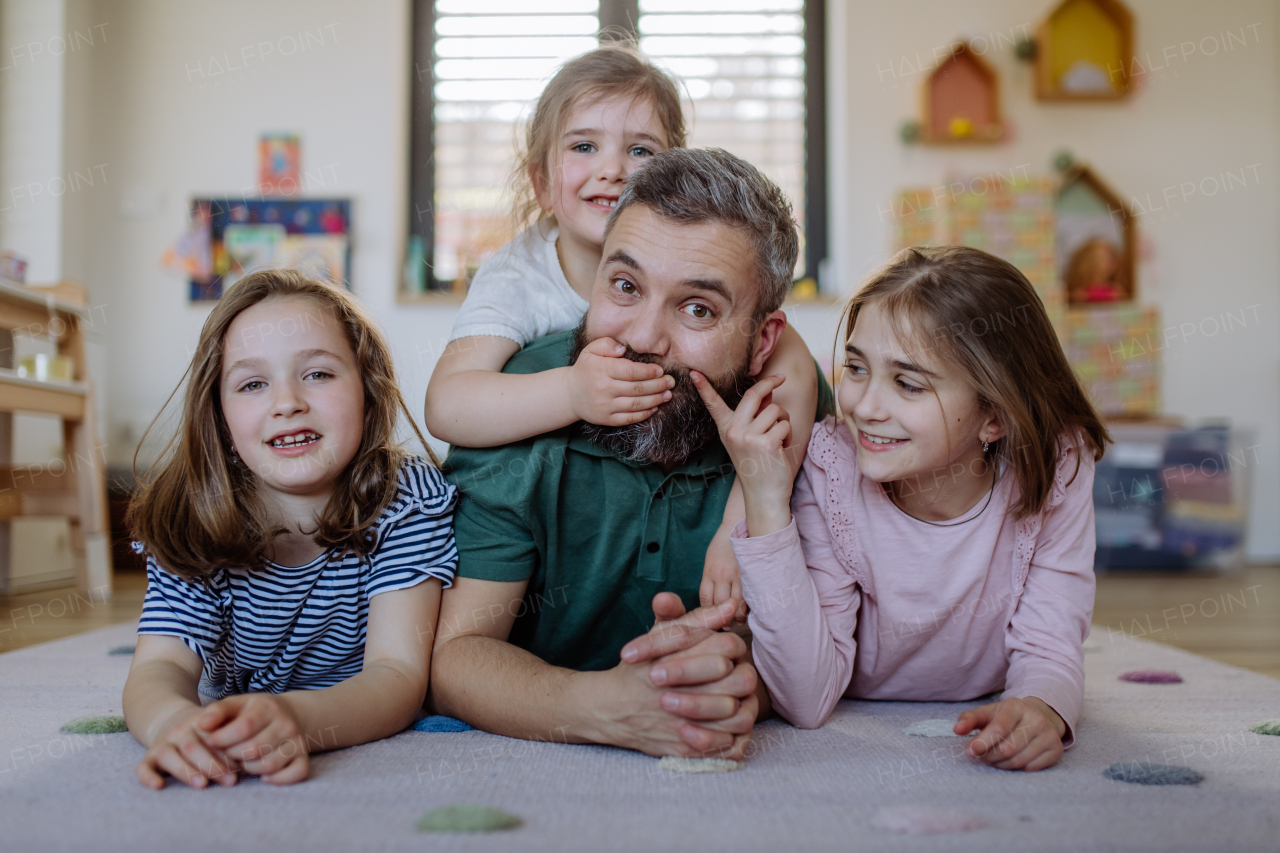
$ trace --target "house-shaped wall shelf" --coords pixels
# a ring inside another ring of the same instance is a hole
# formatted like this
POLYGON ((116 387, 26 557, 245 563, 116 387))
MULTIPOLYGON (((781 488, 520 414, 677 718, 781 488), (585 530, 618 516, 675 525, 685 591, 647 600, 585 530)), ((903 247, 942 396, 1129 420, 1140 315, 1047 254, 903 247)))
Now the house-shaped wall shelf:
POLYGON ((1126 97, 1131 89, 1130 66, 1133 54, 1133 18, 1128 9, 1118 0, 1063 0, 1040 26, 1036 41, 1036 96, 1041 100, 1078 101, 1119 99, 1126 97))
POLYGON ((923 114, 920 131, 920 141, 932 144, 969 143, 991 143, 999 141, 1005 136, 1000 112, 998 79, 994 70, 964 43, 957 43, 950 54, 925 79, 922 92, 923 114))
POLYGON ((1087 166, 1072 166, 1064 173, 1055 206, 1056 246, 1059 279, 1064 287, 1068 305, 1132 302, 1136 294, 1135 262, 1137 246, 1136 223, 1126 203, 1087 166))

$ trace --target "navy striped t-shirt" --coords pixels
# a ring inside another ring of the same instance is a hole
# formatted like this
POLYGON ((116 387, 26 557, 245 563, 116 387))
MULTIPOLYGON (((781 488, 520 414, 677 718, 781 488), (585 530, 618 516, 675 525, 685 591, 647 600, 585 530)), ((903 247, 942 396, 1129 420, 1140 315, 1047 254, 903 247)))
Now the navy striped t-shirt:
POLYGON ((369 602, 377 594, 412 587, 432 577, 440 578, 446 587, 452 584, 458 558, 452 523, 457 490, 426 460, 414 457, 402 465, 396 496, 375 524, 375 548, 365 562, 350 554, 340 558, 326 553, 303 567, 286 567, 268 562, 266 569, 225 569, 204 583, 187 581, 161 568, 150 555, 147 559, 148 584, 138 633, 180 637, 205 662, 198 692, 216 699, 232 694, 326 688, 362 671, 369 602))

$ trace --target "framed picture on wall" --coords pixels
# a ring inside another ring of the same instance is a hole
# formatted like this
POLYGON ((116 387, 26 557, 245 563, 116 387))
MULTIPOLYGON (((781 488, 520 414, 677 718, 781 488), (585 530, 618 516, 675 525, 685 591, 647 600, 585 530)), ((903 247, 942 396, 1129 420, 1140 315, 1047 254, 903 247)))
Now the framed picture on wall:
POLYGON ((350 288, 351 244, 351 199, 224 199, 206 198, 192 200, 192 223, 208 223, 210 265, 208 278, 194 275, 189 280, 189 301, 216 301, 228 287, 255 270, 280 267, 297 269, 312 277, 330 280, 350 288))

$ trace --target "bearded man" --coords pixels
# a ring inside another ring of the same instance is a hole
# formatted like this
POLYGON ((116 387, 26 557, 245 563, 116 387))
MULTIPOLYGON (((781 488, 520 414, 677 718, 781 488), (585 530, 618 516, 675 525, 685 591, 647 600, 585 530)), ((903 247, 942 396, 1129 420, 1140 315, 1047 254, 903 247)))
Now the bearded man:
MULTIPOLYGON (((427 707, 493 733, 529 739, 611 744, 657 755, 741 757, 757 718, 768 712, 768 694, 751 664, 748 642, 724 628, 734 620, 735 602, 695 610, 705 553, 720 524, 735 475, 714 424, 688 374, 693 369, 706 376, 731 408, 754 381, 787 325, 781 309, 799 250, 795 226, 785 195, 755 168, 724 151, 675 149, 657 155, 629 179, 608 224, 589 309, 578 329, 534 341, 504 367, 507 373, 532 373, 573 364, 585 350, 613 354, 620 343, 631 360, 658 363, 675 381, 671 399, 645 420, 619 428, 580 424, 517 443, 489 449, 453 449, 443 468, 462 494, 454 525, 460 557, 456 581, 443 597, 427 707), (654 640, 627 644, 646 633, 654 640)), ((830 388, 820 374, 818 420, 831 410, 830 388)))

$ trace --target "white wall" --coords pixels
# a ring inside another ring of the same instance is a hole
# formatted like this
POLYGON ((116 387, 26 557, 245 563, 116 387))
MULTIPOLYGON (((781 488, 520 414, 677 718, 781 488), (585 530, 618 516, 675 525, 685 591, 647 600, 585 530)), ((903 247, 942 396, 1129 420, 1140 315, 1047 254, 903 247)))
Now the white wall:
POLYGON ((67 53, 64 3, 58 0, 43 3, 15 2, 0 4, 0 151, 5 152, 0 159, 0 248, 14 251, 28 259, 27 282, 51 282, 61 278, 62 205, 66 192, 63 152, 64 73, 67 53))
POLYGON ((841 54, 834 53, 830 96, 847 116, 833 132, 833 176, 847 175, 845 188, 832 190, 836 275, 847 288, 884 258, 890 247, 891 217, 883 212, 899 187, 943 185, 953 177, 1019 169, 1048 174, 1053 153, 1064 146, 1093 165, 1118 190, 1142 203, 1137 227, 1150 252, 1139 271, 1139 299, 1161 306, 1163 326, 1175 328, 1162 365, 1165 411, 1193 419, 1223 417, 1255 431, 1259 463, 1255 466, 1249 555, 1256 560, 1280 556, 1280 328, 1280 185, 1276 184, 1280 140, 1280 53, 1277 49, 1277 4, 1272 0, 1125 0, 1136 19, 1136 55, 1150 71, 1144 86, 1125 103, 1050 105, 1033 100, 1032 69, 1014 58, 1008 37, 1033 31, 1056 2, 1015 0, 896 0, 892 3, 829 2, 841 54), (1010 143, 984 147, 904 147, 897 138, 900 121, 918 117, 920 85, 935 53, 961 35, 999 42, 1003 47, 984 54, 1001 76, 1003 110, 1014 131, 1010 143), (1243 172, 1247 184, 1206 196, 1225 172, 1243 172), (1213 334, 1217 319, 1229 311, 1247 324, 1213 334), (1196 192, 1182 196, 1183 184, 1196 184, 1196 192), (1227 30, 1237 37, 1225 51, 1227 30))
MULTIPOLYGON (((1166 325, 1175 326, 1248 308, 1250 323, 1228 335, 1192 335, 1167 350, 1163 393, 1168 411, 1193 418, 1223 416, 1256 430, 1260 463, 1255 472, 1252 556, 1280 557, 1280 337, 1275 326, 1280 318, 1280 195, 1275 178, 1280 131, 1276 5, 1270 0, 1129 0, 1137 20, 1137 54, 1164 65, 1128 103, 1044 106, 1031 99, 1031 72, 1004 49, 987 55, 1002 75, 1005 111, 1015 131, 1011 143, 983 149, 906 149, 897 141, 898 124, 916 115, 920 74, 902 76, 902 59, 927 56, 959 35, 992 37, 1035 27, 1052 2, 903 0, 892 3, 828 1, 833 27, 829 33, 834 277, 847 290, 889 250, 889 223, 879 213, 900 186, 940 183, 952 176, 1018 168, 1047 172, 1053 151, 1068 146, 1127 194, 1161 200, 1165 188, 1248 168, 1249 185, 1215 197, 1180 198, 1138 219, 1152 254, 1139 273, 1142 297, 1161 305, 1166 325), (1182 60, 1179 46, 1243 29, 1250 43, 1213 56, 1197 51, 1182 60), (1176 58, 1159 60, 1168 45, 1176 58)), ((107 424, 112 462, 126 462, 142 430, 178 381, 208 307, 188 304, 183 280, 158 268, 158 257, 184 226, 188 199, 195 194, 233 194, 255 183, 257 135, 266 130, 297 130, 303 137, 304 170, 324 177, 310 192, 354 197, 354 288, 383 324, 393 342, 407 400, 416 409, 451 322, 453 309, 399 306, 393 301, 405 230, 408 69, 408 0, 196 3, 192 0, 67 0, 69 26, 106 24, 107 41, 67 62, 70 73, 86 77, 87 95, 68 80, 68 149, 87 164, 104 163, 108 184, 65 197, 68 242, 63 263, 86 279, 100 311, 110 361, 107 424), (289 39, 310 32, 313 46, 285 57, 289 39)), ((837 311, 808 306, 792 317, 818 355, 829 357, 837 311)))

